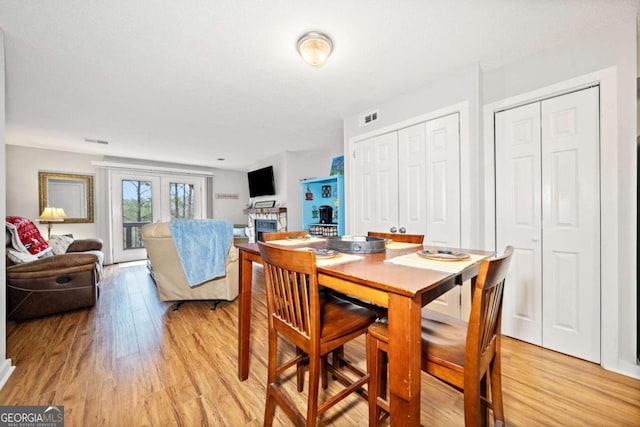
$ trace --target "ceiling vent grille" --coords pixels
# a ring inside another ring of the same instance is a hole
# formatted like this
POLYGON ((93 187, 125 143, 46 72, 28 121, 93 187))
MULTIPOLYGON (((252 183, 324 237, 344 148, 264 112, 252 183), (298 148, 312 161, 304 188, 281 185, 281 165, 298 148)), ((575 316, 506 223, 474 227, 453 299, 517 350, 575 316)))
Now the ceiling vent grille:
POLYGON ((105 140, 94 139, 90 138, 84 138, 84 141, 88 143, 93 143, 107 145, 109 144, 109 142, 105 140))
POLYGON ((379 120, 379 110, 375 110, 364 114, 359 117, 359 127, 362 127, 367 126, 379 120))

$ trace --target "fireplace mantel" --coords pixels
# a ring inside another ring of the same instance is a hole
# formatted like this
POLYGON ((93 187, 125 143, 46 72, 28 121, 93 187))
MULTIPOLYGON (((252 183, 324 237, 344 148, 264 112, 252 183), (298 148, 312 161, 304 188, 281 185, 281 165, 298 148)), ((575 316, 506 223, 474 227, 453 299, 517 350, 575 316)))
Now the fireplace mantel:
POLYGON ((273 208, 248 208, 243 210, 244 215, 245 214, 264 214, 273 213, 277 214, 282 213, 287 211, 287 209, 283 207, 275 207, 273 208))

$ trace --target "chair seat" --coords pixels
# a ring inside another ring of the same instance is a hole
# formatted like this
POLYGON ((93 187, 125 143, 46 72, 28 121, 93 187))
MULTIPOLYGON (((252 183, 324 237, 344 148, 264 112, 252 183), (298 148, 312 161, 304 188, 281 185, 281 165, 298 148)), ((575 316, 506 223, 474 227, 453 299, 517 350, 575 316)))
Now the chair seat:
POLYGON ((428 356, 426 361, 432 362, 444 365, 461 373, 464 371, 465 359, 465 349, 467 330, 467 323, 459 319, 430 310, 426 310, 426 314, 423 315, 422 322, 422 354, 428 356))
MULTIPOLYGON (((425 370, 426 364, 433 363, 445 366, 450 369, 457 371, 461 374, 464 372, 465 347, 467 330, 467 323, 459 319, 430 310, 426 310, 421 320, 422 334, 422 342, 423 366, 425 370)), ((382 341, 388 344, 388 327, 387 322, 375 322, 369 329, 369 334, 374 338, 382 341)))
POLYGON ((321 341, 330 341, 367 327, 377 318, 376 314, 368 309, 351 303, 331 295, 325 295, 322 300, 321 341))

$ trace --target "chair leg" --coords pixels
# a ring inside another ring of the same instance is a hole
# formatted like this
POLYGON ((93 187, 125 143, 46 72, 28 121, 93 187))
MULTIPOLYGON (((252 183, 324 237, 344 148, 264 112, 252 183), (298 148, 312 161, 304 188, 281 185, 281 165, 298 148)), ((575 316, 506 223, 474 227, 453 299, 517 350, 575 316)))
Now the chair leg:
POLYGON ((328 364, 329 364, 327 355, 326 355, 321 358, 321 384, 323 389, 327 389, 328 385, 328 364))
MULTIPOLYGON (((302 392, 304 388, 304 369, 306 365, 307 364, 303 362, 299 362, 296 367, 297 381, 297 390, 298 392, 302 392)), ((296 347, 296 355, 298 356, 302 354, 303 354, 303 352, 300 348, 296 347)))
POLYGON ((309 384, 306 422, 307 426, 316 426, 316 419, 318 416, 318 397, 319 393, 320 371, 321 370, 320 366, 321 362, 320 358, 310 358, 309 363, 309 384))
POLYGON ((372 334, 367 334, 366 349, 367 368, 370 374, 370 378, 368 388, 369 420, 369 427, 375 427, 377 424, 377 410, 376 399, 378 394, 379 378, 380 374, 378 370, 378 354, 376 342, 377 340, 370 335, 372 334))
POLYGON ((500 422, 504 425, 505 421, 502 396, 501 373, 501 360, 500 353, 497 353, 490 367, 490 374, 491 396, 493 408, 494 423, 500 422))
MULTIPOLYGON (((332 354, 332 361, 333 367, 337 370, 343 368, 342 360, 344 359, 344 347, 342 346, 333 351, 332 354)), ((336 379, 336 376, 332 376, 333 379, 336 379)))
POLYGON ((265 414, 263 423, 263 427, 270 427, 272 426, 275 414, 276 404, 275 398, 272 394, 271 386, 267 386, 267 396, 265 408, 265 414))
POLYGON ((383 418, 381 418, 382 413, 379 400, 381 397, 383 401, 387 402, 387 353, 383 343, 377 339, 372 337, 371 334, 367 334, 367 368, 369 372, 369 426, 377 426, 383 418))
POLYGON ((490 401, 489 390, 489 374, 487 371, 480 381, 480 386, 479 390, 480 394, 478 404, 480 426, 484 427, 488 425, 489 409, 488 405, 490 401))
POLYGON ((271 389, 271 384, 275 382, 278 361, 277 356, 277 333, 270 330, 268 338, 269 339, 268 348, 268 363, 267 394, 266 398, 264 422, 263 423, 264 427, 271 427, 272 425, 275 414, 276 401, 271 389))
POLYGON ((387 372, 388 368, 388 355, 386 351, 379 351, 379 364, 380 374, 379 376, 380 380, 378 388, 379 392, 378 396, 383 398, 387 402, 387 393, 388 387, 387 382, 388 376, 387 372))
POLYGON ((480 407, 483 406, 481 402, 480 393, 482 380, 474 380, 472 381, 465 381, 465 385, 463 394, 464 402, 464 409, 465 427, 478 427, 482 425, 481 418, 481 411, 480 407))

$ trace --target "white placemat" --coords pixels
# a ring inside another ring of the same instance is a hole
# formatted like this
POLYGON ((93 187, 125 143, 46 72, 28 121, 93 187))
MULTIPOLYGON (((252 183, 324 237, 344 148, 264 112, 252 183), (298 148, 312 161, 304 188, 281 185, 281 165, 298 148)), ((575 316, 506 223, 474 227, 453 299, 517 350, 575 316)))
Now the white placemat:
POLYGON ((461 261, 441 261, 428 259, 421 257, 416 253, 400 256, 390 259, 385 260, 385 262, 412 267, 435 270, 450 273, 457 273, 461 271, 465 268, 486 257, 482 255, 475 255, 471 254, 469 260, 461 261))
POLYGON ((386 248, 389 249, 404 249, 414 247, 422 246, 422 244, 411 243, 401 242, 397 242, 393 241, 395 242, 389 242, 386 244, 386 248))
POLYGON ((322 241, 325 240, 322 238, 311 237, 307 238, 290 239, 272 240, 266 243, 284 246, 292 246, 322 241))
POLYGON ((316 263, 318 267, 323 267, 336 264, 348 262, 358 260, 364 258, 361 256, 350 254, 346 254, 342 253, 341 255, 333 258, 321 259, 316 258, 316 263))

